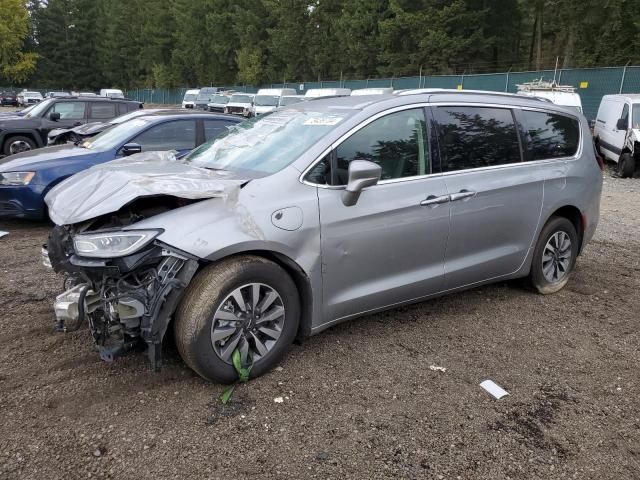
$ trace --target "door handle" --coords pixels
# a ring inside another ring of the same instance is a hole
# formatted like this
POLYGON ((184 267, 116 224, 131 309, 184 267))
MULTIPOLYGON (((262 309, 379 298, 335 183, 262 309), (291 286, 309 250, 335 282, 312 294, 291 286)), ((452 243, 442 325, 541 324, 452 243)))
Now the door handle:
POLYGON ((456 201, 461 200, 475 196, 477 192, 465 190, 464 189, 457 193, 455 193, 450 195, 450 201, 456 201))
POLYGON ((421 207, 422 206, 434 206, 450 202, 451 200, 449 195, 445 195, 441 196, 430 195, 424 200, 420 202, 421 207))

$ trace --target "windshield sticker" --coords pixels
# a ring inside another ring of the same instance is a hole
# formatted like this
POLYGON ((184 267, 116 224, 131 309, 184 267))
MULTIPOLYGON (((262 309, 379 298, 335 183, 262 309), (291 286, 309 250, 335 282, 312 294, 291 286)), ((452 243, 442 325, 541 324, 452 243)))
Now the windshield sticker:
POLYGON ((341 121, 343 117, 332 116, 328 117, 322 117, 310 118, 305 121, 303 125, 314 126, 331 126, 335 125, 341 121))

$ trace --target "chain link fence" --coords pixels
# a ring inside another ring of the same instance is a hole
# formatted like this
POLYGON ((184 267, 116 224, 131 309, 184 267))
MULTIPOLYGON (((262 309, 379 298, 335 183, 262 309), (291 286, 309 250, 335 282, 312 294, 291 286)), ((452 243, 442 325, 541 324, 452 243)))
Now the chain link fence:
MULTIPOLYGON (((640 66, 599 68, 547 70, 519 72, 509 72, 486 74, 452 75, 424 75, 409 77, 375 78, 352 80, 346 80, 275 83, 261 86, 260 88, 294 88, 300 94, 304 94, 307 90, 315 88, 349 88, 353 90, 362 88, 389 87, 396 89, 427 88, 440 88, 468 90, 484 90, 516 93, 518 84, 540 79, 550 81, 554 79, 560 84, 573 86, 580 95, 585 115, 590 119, 595 118, 602 96, 607 94, 628 93, 640 93, 640 66)), ((180 104, 188 88, 166 89, 157 88, 153 89, 131 89, 125 91, 125 97, 149 104, 180 104)), ((240 85, 233 85, 220 87, 227 90, 249 93, 256 93, 259 87, 240 85)), ((32 88, 43 93, 57 90, 52 88, 32 88)), ((0 87, 0 91, 11 90, 16 91, 23 90, 13 87, 0 87)))
MULTIPOLYGON (((516 93, 518 84, 540 79, 551 81, 555 78, 558 83, 575 87, 581 98, 585 115, 590 119, 595 118, 602 96, 607 94, 628 93, 640 93, 640 66, 599 68, 547 70, 519 72, 508 72, 488 74, 452 75, 425 75, 409 77, 376 78, 348 80, 275 83, 261 86, 264 88, 294 88, 300 94, 304 94, 307 90, 315 88, 349 88, 353 90, 362 88, 389 87, 396 89, 427 88, 440 88, 470 90, 483 90, 516 93)), ((186 88, 169 90, 163 89, 144 89, 130 90, 126 91, 127 97, 148 103, 181 103, 186 88)), ((255 94, 258 88, 246 86, 228 86, 222 88, 255 94)))

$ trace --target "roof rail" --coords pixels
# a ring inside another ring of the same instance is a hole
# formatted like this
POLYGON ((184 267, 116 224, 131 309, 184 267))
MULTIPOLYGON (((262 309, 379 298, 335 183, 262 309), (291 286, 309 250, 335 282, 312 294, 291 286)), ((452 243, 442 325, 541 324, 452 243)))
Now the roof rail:
POLYGON ((468 94, 475 94, 512 97, 523 99, 524 98, 534 99, 540 101, 544 101, 548 102, 550 100, 537 97, 530 97, 514 93, 500 92, 481 90, 460 90, 454 89, 432 88, 423 88, 421 89, 416 89, 400 90, 393 93, 399 96, 412 95, 430 93, 445 93, 468 94))

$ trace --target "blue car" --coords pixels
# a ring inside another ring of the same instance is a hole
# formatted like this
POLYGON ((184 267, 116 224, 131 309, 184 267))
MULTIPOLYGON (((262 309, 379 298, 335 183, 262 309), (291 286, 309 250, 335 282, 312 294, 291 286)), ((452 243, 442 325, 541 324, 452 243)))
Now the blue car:
POLYGON ((226 131, 227 127, 238 123, 242 120, 231 116, 206 113, 160 113, 141 116, 112 127, 78 145, 70 144, 48 147, 13 155, 0 160, 0 218, 47 219, 47 213, 44 198, 48 191, 59 182, 76 173, 97 164, 103 163, 122 157, 146 151, 162 151, 175 150, 181 155, 226 131))

